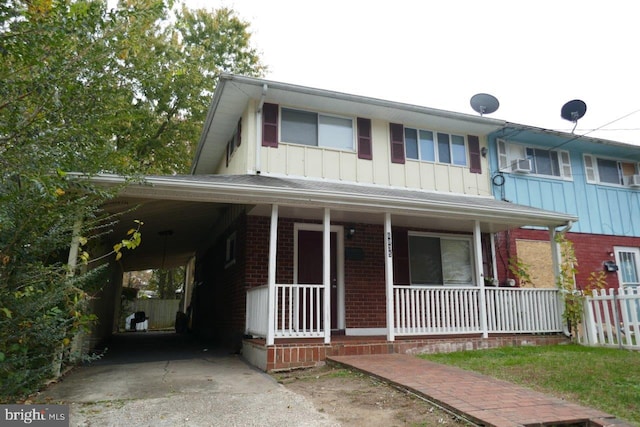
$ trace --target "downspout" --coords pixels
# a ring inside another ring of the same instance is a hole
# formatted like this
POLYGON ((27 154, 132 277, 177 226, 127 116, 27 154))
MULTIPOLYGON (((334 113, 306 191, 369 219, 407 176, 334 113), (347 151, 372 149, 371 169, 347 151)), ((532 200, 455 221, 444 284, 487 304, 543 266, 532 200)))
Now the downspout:
MULTIPOLYGON (((549 227, 549 233, 551 246, 554 277, 557 284, 560 274, 562 261, 558 243, 555 240, 557 233, 564 233, 569 231, 572 227, 574 221, 568 221, 567 225, 559 231, 554 228, 549 227)), ((563 293, 559 293, 560 314, 561 318, 564 314, 564 306, 565 306, 563 293)), ((571 334, 566 323, 563 323, 563 334, 571 339, 571 334)))
POLYGON ((268 88, 268 84, 264 83, 261 96, 256 113, 256 144, 255 173, 260 175, 261 171, 261 157, 262 135, 262 112, 268 88))

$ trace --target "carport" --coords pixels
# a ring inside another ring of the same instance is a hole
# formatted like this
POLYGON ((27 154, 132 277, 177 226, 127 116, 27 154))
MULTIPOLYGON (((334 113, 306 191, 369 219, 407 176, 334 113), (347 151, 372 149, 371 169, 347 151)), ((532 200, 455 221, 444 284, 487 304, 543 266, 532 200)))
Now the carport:
POLYGON ((123 251, 123 257, 118 261, 111 261, 109 265, 109 282, 92 302, 92 309, 99 319, 93 328, 89 342, 84 343, 85 348, 98 347, 119 330, 120 314, 120 302, 122 295, 124 273, 134 271, 153 269, 167 269, 185 266, 186 274, 179 310, 185 313, 192 297, 196 253, 203 251, 215 240, 216 224, 222 213, 229 208, 229 204, 206 201, 189 200, 184 194, 177 194, 174 198, 158 195, 151 189, 143 186, 137 195, 128 195, 126 189, 117 197, 108 201, 102 207, 106 213, 113 215, 117 222, 112 227, 112 231, 102 238, 101 245, 108 249, 125 237, 128 230, 135 227, 135 220, 143 222, 141 229, 142 241, 140 246, 130 251, 123 251))

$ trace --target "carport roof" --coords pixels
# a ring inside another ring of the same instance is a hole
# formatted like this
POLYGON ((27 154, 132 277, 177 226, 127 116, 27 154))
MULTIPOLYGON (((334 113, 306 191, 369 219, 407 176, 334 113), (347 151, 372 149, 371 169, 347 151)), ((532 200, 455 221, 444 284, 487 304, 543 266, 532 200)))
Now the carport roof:
POLYGON ((123 186, 116 198, 107 202, 104 207, 105 211, 121 214, 120 222, 111 234, 114 244, 124 235, 134 219, 143 221, 143 245, 122 259, 123 268, 128 271, 183 265, 200 249, 206 249, 223 211, 231 205, 245 205, 250 215, 270 215, 270 205, 278 204, 281 217, 308 219, 322 219, 322 208, 331 208, 331 220, 335 222, 381 224, 386 212, 392 214, 392 225, 453 232, 470 232, 477 219, 483 232, 495 232, 523 226, 558 227, 577 221, 576 216, 500 201, 488 196, 472 196, 371 185, 257 175, 198 175, 148 176, 141 182, 127 183, 123 176, 102 174, 90 178, 96 185, 123 186), (170 238, 162 233, 172 229, 170 238))

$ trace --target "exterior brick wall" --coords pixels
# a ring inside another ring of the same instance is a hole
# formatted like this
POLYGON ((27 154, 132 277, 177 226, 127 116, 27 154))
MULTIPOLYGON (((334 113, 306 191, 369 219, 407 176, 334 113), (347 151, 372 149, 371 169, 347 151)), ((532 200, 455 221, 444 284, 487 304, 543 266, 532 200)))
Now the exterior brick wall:
MULTIPOLYGON (((615 257, 610 255, 613 251, 613 246, 640 247, 640 237, 630 237, 602 235, 568 232, 567 237, 573 244, 576 257, 578 264, 577 268, 576 281, 578 288, 582 289, 587 285, 590 273, 604 270, 603 262, 608 260, 615 261, 615 257)), ((507 268, 509 257, 516 257, 517 253, 515 241, 519 239, 549 241, 549 231, 541 230, 517 229, 497 235, 496 246, 499 278, 501 282, 508 278, 514 278, 507 268)), ((618 274, 614 272, 606 272, 607 288, 619 288, 618 274)))
POLYGON ((345 261, 345 301, 346 313, 345 322, 347 328, 386 328, 386 300, 384 246, 384 227, 376 225, 355 224, 355 234, 350 238, 345 238, 345 251, 355 248, 362 251, 362 259, 349 259, 349 256, 345 261))

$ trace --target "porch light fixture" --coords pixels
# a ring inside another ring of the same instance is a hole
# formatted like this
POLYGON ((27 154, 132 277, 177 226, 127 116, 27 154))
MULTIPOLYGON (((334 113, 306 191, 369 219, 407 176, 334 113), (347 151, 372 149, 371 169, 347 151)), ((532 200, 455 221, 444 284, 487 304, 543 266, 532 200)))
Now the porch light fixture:
POLYGON ((481 154, 483 158, 485 158, 487 154, 487 147, 482 147, 481 150, 481 154))
POLYGON ((348 226, 350 227, 346 227, 346 236, 349 240, 350 239, 355 235, 355 227, 353 226, 348 226))

